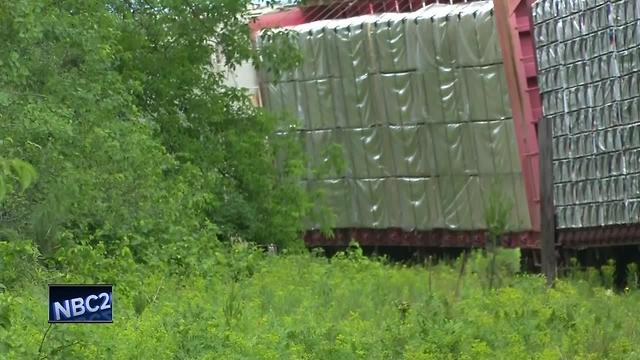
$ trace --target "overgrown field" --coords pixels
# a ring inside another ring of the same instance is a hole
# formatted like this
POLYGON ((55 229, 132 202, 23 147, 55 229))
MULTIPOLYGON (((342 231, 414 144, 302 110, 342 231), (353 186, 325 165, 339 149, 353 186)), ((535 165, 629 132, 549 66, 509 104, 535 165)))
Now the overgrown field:
MULTIPOLYGON (((74 272, 30 271, 1 293, 0 357, 11 359, 81 359, 90 358, 123 359, 532 359, 640 359, 638 347, 640 340, 636 317, 640 294, 634 289, 618 294, 599 285, 597 276, 586 280, 592 272, 559 281, 554 289, 547 289, 541 276, 513 274, 516 254, 503 252, 496 289, 487 289, 486 259, 478 253, 471 256, 463 278, 459 277, 459 264, 405 266, 363 257, 357 249, 330 258, 308 254, 269 256, 249 248, 236 246, 231 250, 218 249, 197 275, 170 273, 152 265, 139 266, 124 252, 117 262, 104 258, 96 251, 78 246, 74 272), (106 325, 60 324, 53 326, 39 351, 47 326, 46 281, 114 281, 114 323, 106 325)), ((27 244, 21 248, 4 244, 2 256, 13 259, 12 266, 18 267, 33 256, 27 244)))
MULTIPOLYGON (((357 247, 330 259, 301 250, 305 218, 319 219, 323 232, 334 228, 335 216, 322 205, 323 194, 307 193, 299 180, 312 171, 317 178, 340 167, 337 148, 325 148, 326 160, 314 169, 306 160, 296 132, 275 136, 276 129, 295 122, 254 107, 246 91, 225 85, 226 71, 249 61, 259 69, 279 74, 294 68, 303 58, 285 33, 271 32, 269 44, 255 49, 248 28, 250 0, 0 0, 0 221, 0 359, 567 359, 640 358, 635 313, 640 296, 635 288, 618 294, 611 291, 613 266, 575 274, 548 290, 539 276, 518 275, 518 254, 502 251, 496 262, 476 252, 461 275, 461 260, 449 264, 404 266, 364 257, 357 247), (114 324, 47 324, 47 287, 49 283, 114 283, 114 324), (287 253, 269 257, 248 244, 276 244, 287 253)), ((506 230, 506 207, 487 203, 488 230, 494 239, 506 230)), ((630 284, 637 284, 638 268, 632 268, 630 284)))

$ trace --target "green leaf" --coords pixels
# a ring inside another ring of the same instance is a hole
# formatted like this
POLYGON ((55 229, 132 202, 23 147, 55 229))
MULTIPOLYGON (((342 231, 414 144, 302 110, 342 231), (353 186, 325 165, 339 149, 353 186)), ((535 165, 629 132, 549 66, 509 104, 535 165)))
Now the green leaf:
POLYGON ((20 160, 14 159, 9 162, 20 184, 21 191, 25 190, 37 179, 37 174, 34 168, 29 164, 20 160))

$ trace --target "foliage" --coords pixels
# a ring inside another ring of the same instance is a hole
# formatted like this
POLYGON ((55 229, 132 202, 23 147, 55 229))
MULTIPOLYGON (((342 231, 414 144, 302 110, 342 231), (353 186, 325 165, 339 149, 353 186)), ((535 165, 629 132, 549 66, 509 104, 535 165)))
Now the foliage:
POLYGON ((634 263, 631 263, 627 265, 627 277, 626 282, 628 290, 629 289, 638 289, 639 282, 638 275, 639 275, 638 268, 638 264, 634 263))
POLYGON ((491 188, 487 196, 487 200, 484 213, 485 215, 485 222, 487 226, 487 230, 490 240, 492 246, 497 246, 497 242, 500 236, 504 235, 509 229, 509 217, 512 209, 512 205, 509 200, 505 198, 504 194, 500 190, 499 183, 494 183, 491 188))
POLYGON ((63 272, 54 271, 40 272, 30 279, 21 279, 0 295, 0 346, 8 359, 35 358, 46 327, 46 279, 53 277, 67 282, 116 280, 115 323, 107 326, 53 326, 44 343, 42 353, 52 359, 106 358, 118 359, 147 358, 152 354, 154 359, 194 358, 201 359, 271 359, 294 358, 317 359, 554 359, 562 358, 597 359, 634 359, 640 357, 636 344, 640 340, 633 314, 640 295, 635 289, 620 294, 580 281, 557 280, 555 288, 548 289, 542 276, 501 274, 505 280, 492 291, 486 291, 481 274, 470 271, 459 298, 454 297, 458 267, 441 263, 431 267, 432 285, 430 290, 425 267, 388 264, 365 258, 355 243, 349 250, 330 259, 312 255, 265 256, 247 244, 237 244, 232 247, 220 248, 214 260, 215 272, 176 274, 136 263, 124 252, 116 263, 106 259, 102 250, 77 246, 75 262, 63 272))
POLYGON ((509 215, 513 206, 500 190, 499 183, 495 182, 488 195, 485 211, 485 220, 487 227, 487 234, 488 239, 487 248, 490 258, 487 265, 487 277, 488 281, 487 288, 492 289, 498 275, 498 248, 500 239, 509 229, 509 215))
POLYGON ((294 37, 297 33, 284 29, 271 29, 267 28, 262 30, 260 34, 260 43, 261 51, 256 59, 258 63, 262 65, 260 68, 270 75, 277 79, 282 78, 286 70, 294 69, 302 60, 302 53, 298 51, 297 42, 294 37), (291 55, 286 57, 281 57, 281 51, 291 55))
POLYGON ((14 188, 14 183, 18 184, 20 191, 24 191, 35 181, 37 176, 35 171, 31 165, 23 161, 16 159, 4 159, 0 157, 0 203, 6 197, 8 193, 12 192, 14 188))
MULTIPOLYGON (((599 270, 591 269, 549 290, 539 276, 517 275, 519 252, 490 247, 491 258, 478 251, 470 255, 468 279, 457 289, 458 267, 445 264, 409 267, 366 258, 356 242, 332 258, 299 253, 302 220, 313 208, 299 181, 307 168, 295 132, 275 134, 276 123, 289 120, 254 108, 243 90, 225 87, 222 73, 211 66, 211 59, 220 53, 228 68, 249 60, 277 76, 301 60, 284 31, 269 32, 266 46, 253 49, 246 24, 249 0, 17 0, 0 2, 0 67, 0 289, 0 357, 10 359, 34 358, 189 359, 399 359, 640 358, 635 345, 640 340, 633 316, 637 302, 637 267, 631 269, 630 290, 617 296, 610 289, 614 264, 599 270), (47 335, 46 283, 115 283, 115 324, 102 326, 53 326, 47 335), (289 247, 285 256, 265 256, 257 243, 275 243, 289 247)), ((485 213, 492 245, 507 229, 507 208, 503 202, 490 200, 485 213)), ((342 171, 341 148, 327 148, 315 175, 342 171)))
POLYGON ((487 289, 491 288, 492 275, 494 283, 499 286, 508 284, 508 281, 514 277, 520 270, 520 249, 511 249, 497 248, 495 251, 495 260, 492 252, 490 255, 485 252, 480 250, 472 252, 469 261, 469 271, 478 277, 479 284, 487 289), (496 261, 494 265, 491 264, 496 261))
POLYGON ((602 274, 603 284, 606 288, 612 289, 614 287, 615 267, 616 269, 615 262, 613 259, 609 259, 605 265, 601 266, 600 270, 602 274))
MULTIPOLYGON (((107 253, 116 255, 122 246, 130 248, 137 261, 152 261, 161 252, 193 242, 190 246, 238 237, 256 242, 298 243, 307 198, 297 182, 301 158, 295 154, 296 142, 271 141, 277 118, 254 108, 243 90, 225 86, 223 73, 210 65, 214 55, 221 54, 225 64, 232 68, 244 61, 267 59, 286 68, 298 59, 288 42, 279 40, 257 52, 250 42, 247 13, 249 1, 152 0, 138 1, 86 0, 18 0, 0 3, 0 37, 3 41, 0 57, 0 153, 8 159, 21 158, 38 170, 39 181, 26 192, 16 192, 5 199, 0 210, 0 229, 34 241, 47 258, 56 258, 55 253, 75 243, 103 244, 107 253), (278 145, 292 149, 284 175, 276 172, 274 163, 278 145)), ((1 180, 12 176, 23 186, 33 179, 31 168, 16 160, 1 160, 0 165, 1 180)), ((0 196, 15 183, 0 181, 0 196)))

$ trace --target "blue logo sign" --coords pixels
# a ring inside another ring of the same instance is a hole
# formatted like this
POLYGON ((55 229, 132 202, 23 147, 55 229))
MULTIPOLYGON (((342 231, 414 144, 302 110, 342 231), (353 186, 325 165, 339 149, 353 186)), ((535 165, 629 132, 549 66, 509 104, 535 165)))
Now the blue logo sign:
POLYGON ((109 323, 113 322, 112 315, 113 308, 112 297, 112 285, 73 285, 51 284, 49 287, 49 323, 109 323))

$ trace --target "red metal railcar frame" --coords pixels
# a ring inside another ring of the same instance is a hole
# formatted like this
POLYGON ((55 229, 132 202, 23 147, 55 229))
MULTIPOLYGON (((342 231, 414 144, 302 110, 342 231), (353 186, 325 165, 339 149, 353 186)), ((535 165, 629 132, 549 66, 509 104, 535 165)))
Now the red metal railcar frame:
MULTIPOLYGON (((486 243, 486 234, 481 231, 457 231, 442 229, 427 231, 421 231, 417 230, 409 231, 398 228, 376 229, 350 228, 334 229, 334 237, 330 239, 326 238, 319 230, 306 231, 304 239, 307 246, 347 246, 352 239, 356 239, 361 246, 390 246, 423 247, 435 248, 440 247, 456 247, 460 248, 477 247, 483 247, 486 243)), ((533 249, 538 248, 537 233, 531 232, 508 233, 499 239, 500 244, 505 247, 515 247, 533 249)))

